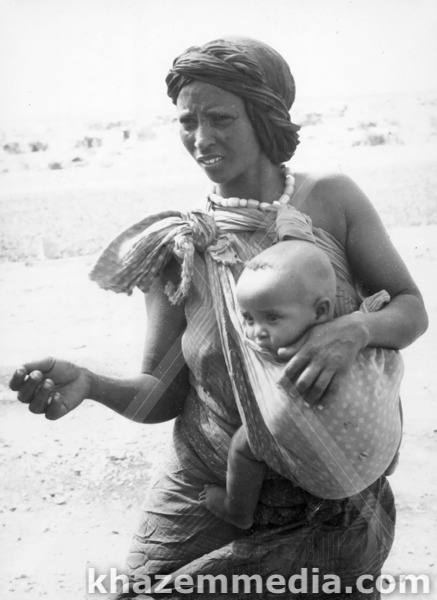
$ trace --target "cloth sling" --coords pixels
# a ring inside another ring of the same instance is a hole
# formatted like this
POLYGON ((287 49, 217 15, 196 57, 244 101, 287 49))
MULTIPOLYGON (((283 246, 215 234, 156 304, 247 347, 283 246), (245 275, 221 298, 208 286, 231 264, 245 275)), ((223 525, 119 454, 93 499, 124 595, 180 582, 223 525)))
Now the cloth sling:
MULTIPOLYGON (((324 498, 344 498, 362 491, 384 473, 395 455, 401 438, 401 426, 399 408, 399 387, 403 369, 400 354, 392 350, 369 348, 362 351, 350 371, 337 379, 335 393, 330 391, 322 401, 323 410, 308 406, 291 384, 279 385, 283 365, 264 356, 246 340, 235 301, 235 267, 239 262, 236 238, 227 234, 234 231, 251 231, 263 228, 278 239, 302 239, 316 243, 327 251, 339 278, 345 275, 346 267, 332 249, 332 242, 314 236, 310 219, 290 206, 282 207, 277 214, 245 209, 218 210, 213 213, 197 210, 187 214, 171 211, 148 217, 114 240, 103 253, 90 276, 106 289, 130 294, 135 285, 146 293, 156 275, 172 254, 181 262, 181 282, 175 289, 169 284, 167 291, 172 303, 181 302, 189 293, 193 273, 195 252, 204 252, 214 302, 214 308, 224 355, 239 413, 247 431, 249 443, 256 457, 267 463, 270 468, 315 495, 324 498)), ((379 309, 387 299, 383 293, 375 296, 371 310, 379 309)))

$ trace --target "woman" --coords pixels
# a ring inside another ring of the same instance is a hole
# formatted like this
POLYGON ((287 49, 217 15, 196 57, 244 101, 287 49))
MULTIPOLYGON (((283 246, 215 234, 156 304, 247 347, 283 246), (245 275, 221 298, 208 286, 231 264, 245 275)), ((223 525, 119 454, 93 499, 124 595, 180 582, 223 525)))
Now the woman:
MULTIPOLYGON (((120 236, 104 252, 91 276, 105 288, 129 292, 135 284, 146 292, 148 327, 142 374, 132 379, 110 379, 54 358, 24 365, 15 372, 10 385, 31 411, 55 420, 79 405, 86 398, 93 399, 138 422, 153 423, 176 417, 172 449, 163 470, 152 486, 128 562, 133 580, 157 574, 261 575, 279 574, 287 578, 315 568, 321 582, 325 574, 336 574, 348 598, 378 598, 379 593, 361 595, 355 588, 356 578, 364 574, 377 577, 393 541, 395 512, 393 498, 385 476, 360 494, 341 501, 319 501, 279 475, 281 466, 266 475, 253 528, 246 533, 216 518, 199 503, 198 496, 206 483, 225 483, 228 448, 231 437, 243 420, 253 452, 261 457, 271 443, 245 381, 244 366, 232 343, 220 279, 226 266, 237 276, 240 263, 287 234, 299 237, 299 219, 308 214, 312 222, 314 236, 330 257, 338 275, 337 319, 314 328, 297 343, 280 351, 289 361, 285 371, 290 380, 310 403, 316 402, 366 345, 402 349, 424 332, 428 323, 421 295, 389 239, 369 200, 350 179, 337 175, 315 178, 305 174, 288 172, 280 165, 291 158, 298 142, 297 130, 288 117, 295 93, 293 77, 283 58, 267 45, 251 39, 226 39, 191 48, 176 59, 166 81, 171 99, 176 103, 184 146, 215 186, 210 213, 197 212, 185 217, 174 211, 147 218, 120 236), (367 295, 386 288, 393 301, 379 313, 356 313, 360 289, 367 295), (290 223, 276 223, 275 206, 279 202, 296 208, 290 223)), ((307 593, 313 598, 333 597, 332 590, 319 588, 307 593)), ((279 597, 265 588, 250 597, 279 597)), ((283 592, 282 597, 293 597, 293 591, 283 592)))

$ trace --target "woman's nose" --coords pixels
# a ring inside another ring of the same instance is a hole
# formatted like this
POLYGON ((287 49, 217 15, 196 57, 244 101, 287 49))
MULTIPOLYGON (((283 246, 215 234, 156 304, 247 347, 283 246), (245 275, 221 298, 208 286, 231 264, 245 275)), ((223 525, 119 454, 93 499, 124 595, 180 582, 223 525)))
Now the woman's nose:
POLYGON ((204 122, 200 122, 195 132, 195 146, 198 150, 203 151, 205 150, 214 143, 214 135, 212 129, 208 123, 204 122))

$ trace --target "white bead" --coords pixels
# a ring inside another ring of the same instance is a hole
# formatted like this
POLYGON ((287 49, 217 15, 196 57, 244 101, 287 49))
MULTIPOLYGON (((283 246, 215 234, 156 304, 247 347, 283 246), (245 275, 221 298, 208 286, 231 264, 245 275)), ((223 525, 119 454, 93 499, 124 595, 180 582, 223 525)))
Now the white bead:
POLYGON ((211 193, 209 197, 210 201, 214 203, 215 204, 220 204, 221 202, 221 197, 214 193, 211 193))
POLYGON ((265 211, 270 210, 272 205, 269 203, 265 202, 261 202, 259 205, 259 209, 263 211, 265 211))
POLYGON ((243 207, 244 208, 248 206, 248 200, 246 199, 240 199, 240 207, 243 207))
POLYGON ((286 204, 290 201, 290 197, 289 195, 284 193, 284 194, 281 195, 278 201, 281 204, 286 204))
POLYGON ((229 202, 228 199, 224 198, 221 198, 221 205, 225 207, 229 206, 229 202))
POLYGON ((251 199, 248 199, 247 202, 247 207, 249 208, 258 209, 260 204, 259 201, 251 199))
POLYGON ((228 206, 231 207, 235 208, 240 206, 240 199, 236 197, 230 197, 228 200, 228 206))

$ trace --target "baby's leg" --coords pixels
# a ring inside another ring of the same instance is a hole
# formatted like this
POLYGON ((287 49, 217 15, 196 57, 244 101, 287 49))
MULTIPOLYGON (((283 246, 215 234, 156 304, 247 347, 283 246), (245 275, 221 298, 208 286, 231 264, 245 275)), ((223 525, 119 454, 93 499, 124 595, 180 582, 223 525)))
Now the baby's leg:
POLYGON ((213 513, 228 522, 245 530, 252 525, 255 512, 264 475, 265 465, 255 459, 248 443, 245 429, 242 425, 233 436, 229 450, 226 488, 214 485, 207 485, 199 496, 200 502, 213 513))

